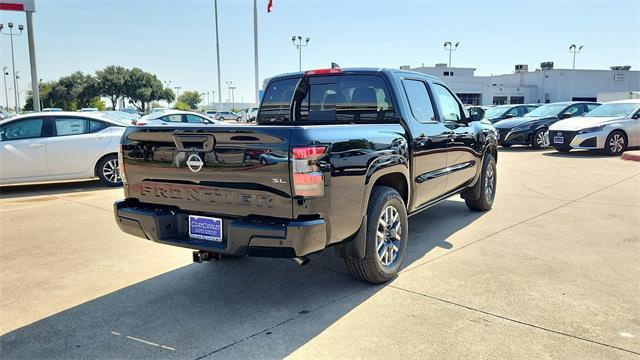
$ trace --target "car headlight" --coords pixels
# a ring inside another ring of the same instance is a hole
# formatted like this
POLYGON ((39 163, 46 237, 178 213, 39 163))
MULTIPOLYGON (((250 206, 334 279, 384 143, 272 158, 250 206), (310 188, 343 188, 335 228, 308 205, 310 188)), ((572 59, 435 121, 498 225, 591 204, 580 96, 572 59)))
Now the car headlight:
POLYGON ((604 125, 600 125, 602 126, 597 126, 583 129, 579 131, 578 130, 578 134, 582 134, 596 132, 600 131, 606 126, 604 125))

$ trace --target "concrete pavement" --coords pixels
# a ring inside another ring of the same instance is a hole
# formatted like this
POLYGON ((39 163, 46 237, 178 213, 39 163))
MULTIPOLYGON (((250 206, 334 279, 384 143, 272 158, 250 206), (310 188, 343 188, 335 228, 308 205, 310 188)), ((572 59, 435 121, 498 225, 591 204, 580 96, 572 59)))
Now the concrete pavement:
POLYGON ((285 260, 246 258, 190 265, 190 251, 152 243, 120 233, 113 219, 111 203, 121 196, 121 189, 106 189, 93 182, 0 189, 0 357, 5 358, 285 358, 499 358, 620 359, 640 356, 640 164, 584 152, 562 154, 515 148, 500 150, 498 165, 498 193, 493 211, 473 214, 457 197, 410 218, 410 252, 400 277, 385 286, 372 286, 350 279, 342 262, 329 251, 314 256, 310 265, 300 268, 285 260))

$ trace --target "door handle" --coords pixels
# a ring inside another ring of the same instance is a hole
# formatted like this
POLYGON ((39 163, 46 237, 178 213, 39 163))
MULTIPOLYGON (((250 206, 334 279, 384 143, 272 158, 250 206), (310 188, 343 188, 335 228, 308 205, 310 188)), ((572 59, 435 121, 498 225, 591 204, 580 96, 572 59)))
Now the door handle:
POLYGON ((39 148, 43 146, 44 146, 44 144, 38 143, 33 143, 28 145, 28 148, 33 148, 31 149, 39 148))

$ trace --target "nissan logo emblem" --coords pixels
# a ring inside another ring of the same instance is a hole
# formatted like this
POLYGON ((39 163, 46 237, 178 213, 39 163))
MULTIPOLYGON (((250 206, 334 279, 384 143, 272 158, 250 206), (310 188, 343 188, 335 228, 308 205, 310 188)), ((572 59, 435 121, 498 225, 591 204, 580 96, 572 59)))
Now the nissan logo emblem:
POLYGON ((192 172, 199 172, 202 168, 204 166, 204 162, 202 160, 197 154, 193 154, 188 157, 186 164, 192 172))

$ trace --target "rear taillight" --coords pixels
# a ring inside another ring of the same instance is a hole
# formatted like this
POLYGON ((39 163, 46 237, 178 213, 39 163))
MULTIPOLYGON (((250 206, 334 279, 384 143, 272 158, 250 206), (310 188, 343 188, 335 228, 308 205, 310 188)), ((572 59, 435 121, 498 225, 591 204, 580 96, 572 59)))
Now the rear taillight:
POLYGON ((326 153, 326 147, 299 147, 293 149, 293 160, 292 164, 294 196, 319 197, 324 195, 324 175, 320 169, 318 161, 326 153))
POLYGON ((126 180, 124 168, 124 145, 120 145, 120 148, 118 152, 118 168, 119 174, 124 185, 125 182, 126 184, 126 180))

